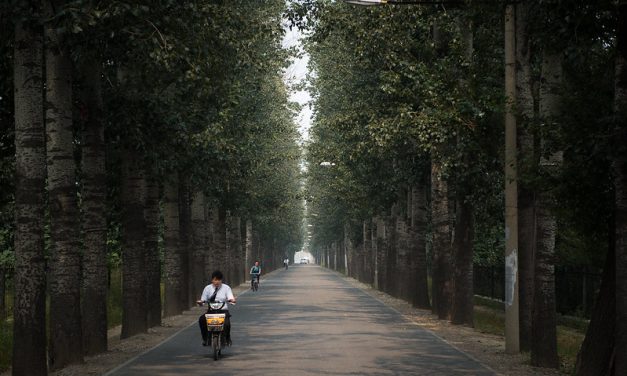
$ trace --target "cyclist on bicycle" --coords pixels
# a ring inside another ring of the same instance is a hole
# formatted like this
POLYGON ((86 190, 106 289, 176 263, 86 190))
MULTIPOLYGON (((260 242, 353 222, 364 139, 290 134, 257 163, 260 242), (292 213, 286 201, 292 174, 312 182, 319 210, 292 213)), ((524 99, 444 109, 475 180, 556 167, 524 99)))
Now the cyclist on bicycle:
POLYGON ((257 282, 258 284, 260 280, 261 268, 258 261, 257 260, 250 270, 251 278, 251 288, 252 288, 256 278, 257 282))

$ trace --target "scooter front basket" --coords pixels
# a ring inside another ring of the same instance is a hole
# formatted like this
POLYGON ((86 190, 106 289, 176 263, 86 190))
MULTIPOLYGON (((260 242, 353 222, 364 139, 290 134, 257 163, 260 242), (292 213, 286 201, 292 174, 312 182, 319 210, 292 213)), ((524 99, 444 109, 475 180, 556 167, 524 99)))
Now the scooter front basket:
POLYGON ((226 315, 225 313, 219 313, 215 314, 205 314, 206 321, 208 330, 211 331, 223 331, 226 315))

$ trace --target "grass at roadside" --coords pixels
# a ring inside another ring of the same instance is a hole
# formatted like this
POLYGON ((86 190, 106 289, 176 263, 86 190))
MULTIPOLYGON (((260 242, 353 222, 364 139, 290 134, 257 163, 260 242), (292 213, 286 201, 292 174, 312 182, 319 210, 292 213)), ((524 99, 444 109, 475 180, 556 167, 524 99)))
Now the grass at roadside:
MULTIPOLYGON (((562 325, 558 325, 557 329, 558 355, 560 359, 561 371, 567 374, 572 374, 579 348, 585 336, 585 326, 577 325, 577 328, 573 328, 562 325)), ((475 299, 475 329, 481 332, 504 336, 504 331, 505 317, 503 312, 502 303, 481 298, 475 299)))
POLYGON ((12 350, 12 341, 13 337, 12 332, 12 323, 8 320, 0 320, 0 372, 7 370, 10 366, 11 362, 12 350))
POLYGON ((0 319, 0 372, 7 370, 10 366, 11 363, 13 335, 12 318, 11 314, 13 305, 13 295, 9 290, 5 298, 7 311, 6 314, 10 316, 6 319, 0 319))
POLYGON ((120 269, 115 269, 111 271, 110 279, 110 284, 107 296, 107 317, 108 329, 122 324, 122 319, 122 274, 120 269))

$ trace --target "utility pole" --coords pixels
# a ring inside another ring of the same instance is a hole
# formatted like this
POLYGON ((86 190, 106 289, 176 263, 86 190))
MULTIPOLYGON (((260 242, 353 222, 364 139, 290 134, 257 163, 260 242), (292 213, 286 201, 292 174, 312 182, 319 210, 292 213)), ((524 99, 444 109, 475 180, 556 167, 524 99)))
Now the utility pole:
POLYGON ((505 60, 505 93, 506 97, 505 112, 505 315, 505 329, 506 353, 512 354, 519 353, 520 349, 519 338, 519 302, 518 279, 518 209, 517 170, 516 119, 514 109, 516 101, 515 33, 515 4, 506 4, 505 13, 505 36, 504 40, 505 60))

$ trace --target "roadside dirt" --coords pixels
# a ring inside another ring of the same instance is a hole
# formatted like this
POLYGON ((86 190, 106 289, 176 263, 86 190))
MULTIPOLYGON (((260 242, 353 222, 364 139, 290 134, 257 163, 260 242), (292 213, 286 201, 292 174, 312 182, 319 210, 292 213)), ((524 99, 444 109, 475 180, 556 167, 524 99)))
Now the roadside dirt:
POLYGON ((470 327, 453 325, 446 321, 438 320, 430 311, 414 308, 411 304, 374 289, 370 286, 340 274, 347 282, 402 313, 405 317, 417 325, 430 331, 447 342, 500 374, 510 376, 524 376, 528 375, 541 376, 552 376, 560 375, 560 371, 532 367, 529 363, 528 354, 510 355, 505 353, 504 337, 479 332, 470 327))

